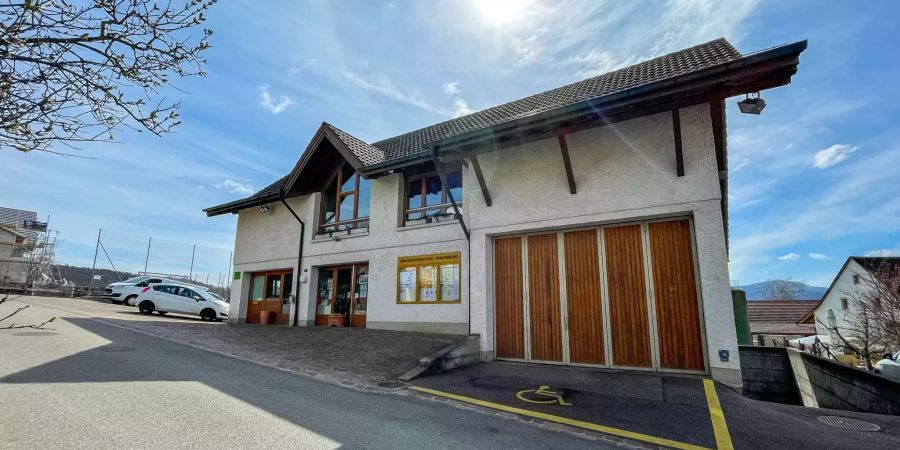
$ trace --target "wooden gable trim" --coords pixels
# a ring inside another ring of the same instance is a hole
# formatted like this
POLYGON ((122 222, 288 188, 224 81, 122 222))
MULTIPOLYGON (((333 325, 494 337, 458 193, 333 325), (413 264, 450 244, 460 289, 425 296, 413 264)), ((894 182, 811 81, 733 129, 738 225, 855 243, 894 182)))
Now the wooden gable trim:
POLYGON ((363 164, 347 145, 337 135, 328 124, 323 122, 310 142, 295 166, 290 173, 282 190, 283 193, 291 192, 295 184, 313 156, 321 146, 323 140, 327 140, 350 165, 359 173, 363 167, 363 164))

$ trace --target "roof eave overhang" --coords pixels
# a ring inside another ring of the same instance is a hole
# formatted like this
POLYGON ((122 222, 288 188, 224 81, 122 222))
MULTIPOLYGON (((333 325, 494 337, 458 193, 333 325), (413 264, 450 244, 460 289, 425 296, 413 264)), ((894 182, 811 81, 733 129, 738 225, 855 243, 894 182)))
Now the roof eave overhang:
POLYGON ((681 107, 708 102, 711 97, 725 98, 746 93, 759 91, 789 84, 799 65, 799 55, 808 47, 805 40, 743 56, 739 59, 680 76, 638 86, 620 92, 576 103, 552 110, 527 116, 490 127, 436 141, 426 146, 428 153, 433 153, 443 161, 456 159, 534 140, 544 139, 553 135, 561 128, 576 130, 652 114, 670 109, 676 104, 681 107))
POLYGON ((240 210, 245 209, 279 200, 281 196, 279 192, 260 197, 244 199, 219 205, 204 209, 203 210, 207 217, 212 217, 229 213, 234 214, 238 213, 240 210))

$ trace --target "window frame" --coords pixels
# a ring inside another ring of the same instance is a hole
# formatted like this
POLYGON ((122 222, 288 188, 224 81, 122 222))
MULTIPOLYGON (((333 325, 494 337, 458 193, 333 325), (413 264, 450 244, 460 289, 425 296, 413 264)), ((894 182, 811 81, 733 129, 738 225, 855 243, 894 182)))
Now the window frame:
MULTIPOLYGON (((408 175, 404 174, 404 195, 402 217, 402 222, 404 226, 409 225, 409 222, 414 221, 424 220, 424 223, 429 223, 432 216, 428 217, 427 212, 432 210, 441 209, 440 216, 454 216, 454 220, 458 220, 456 213, 453 209, 453 203, 449 200, 448 188, 441 179, 441 178, 435 170, 408 175), (428 180, 432 178, 437 178, 441 186, 441 203, 434 205, 427 205, 427 198, 428 180), (410 187, 412 183, 417 181, 421 181, 420 192, 422 205, 417 207, 410 207, 410 187), (413 213, 424 213, 423 217, 416 219, 410 219, 409 215, 413 213)), ((460 181, 460 189, 462 189, 462 169, 452 170, 448 175, 459 173, 460 181)), ((455 203, 460 208, 463 204, 463 200, 454 198, 455 203)))
MULTIPOLYGON (((349 163, 344 162, 336 168, 335 173, 326 186, 321 192, 322 196, 322 201, 319 214, 319 222, 317 228, 317 234, 327 234, 335 232, 360 228, 368 228, 368 224, 371 214, 370 208, 370 214, 364 217, 359 217, 359 193, 363 178, 356 170, 349 166, 349 163), (325 224, 325 217, 327 205, 325 201, 327 192, 332 180, 335 181, 334 222, 325 224), (341 204, 344 198, 353 194, 353 209, 352 218, 344 220, 341 217, 341 204), (342 191, 342 187, 345 181, 350 178, 344 179, 344 170, 349 167, 353 172, 353 177, 355 177, 353 190, 342 191), (365 226, 360 225, 365 222, 365 226), (328 228, 334 228, 329 231, 328 228)), ((371 186, 369 200, 371 206, 371 186)))
POLYGON ((423 255, 415 257, 407 257, 412 261, 403 261, 403 257, 398 261, 397 272, 397 283, 396 304, 403 305, 449 305, 462 303, 461 279, 462 269, 461 252, 443 254, 423 255), (442 268, 449 265, 456 265, 456 300, 447 301, 443 300, 442 268), (414 301, 401 301, 401 292, 400 275, 404 270, 415 269, 414 301), (435 296, 432 302, 421 299, 422 281, 421 271, 423 267, 433 267, 434 273, 432 280, 435 296))

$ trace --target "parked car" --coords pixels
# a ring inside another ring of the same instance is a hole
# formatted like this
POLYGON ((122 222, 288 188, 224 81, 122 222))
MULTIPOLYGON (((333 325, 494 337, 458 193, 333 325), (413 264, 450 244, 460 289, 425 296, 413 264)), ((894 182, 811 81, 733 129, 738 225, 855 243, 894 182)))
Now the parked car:
POLYGON ((892 355, 886 353, 883 359, 877 362, 874 367, 874 372, 892 380, 900 382, 900 351, 892 355))
POLYGON ((205 321, 220 321, 228 318, 229 304, 220 298, 202 288, 192 287, 177 283, 160 283, 150 285, 142 289, 135 302, 141 314, 149 315, 155 312, 163 315, 169 312, 200 316, 205 321))
POLYGON ((166 280, 162 278, 145 275, 134 277, 124 281, 112 283, 106 286, 103 297, 108 298, 114 304, 131 304, 141 291, 144 288, 153 283, 168 282, 172 280, 166 280))

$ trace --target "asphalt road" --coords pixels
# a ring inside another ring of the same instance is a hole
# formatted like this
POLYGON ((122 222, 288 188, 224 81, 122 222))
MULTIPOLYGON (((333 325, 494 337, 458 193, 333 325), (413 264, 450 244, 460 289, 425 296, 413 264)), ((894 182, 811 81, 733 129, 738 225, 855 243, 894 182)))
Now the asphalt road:
POLYGON ((57 311, 32 307, 16 317, 18 323, 34 323, 52 314, 61 316, 51 331, 1 330, 0 338, 0 447, 11 448, 275 448, 602 448, 607 444, 502 418, 413 397, 365 393, 328 384, 57 311))

